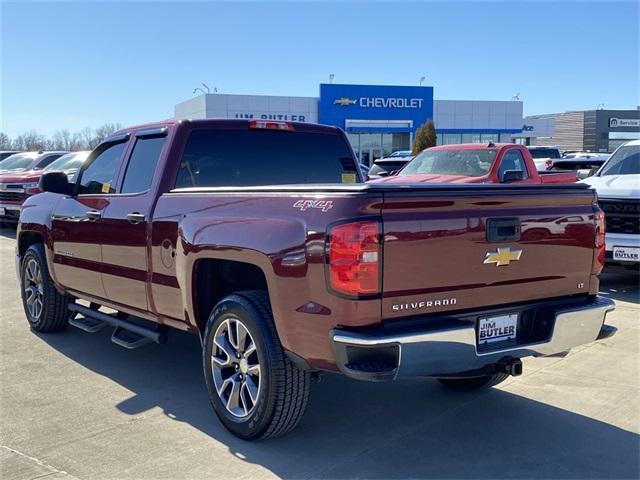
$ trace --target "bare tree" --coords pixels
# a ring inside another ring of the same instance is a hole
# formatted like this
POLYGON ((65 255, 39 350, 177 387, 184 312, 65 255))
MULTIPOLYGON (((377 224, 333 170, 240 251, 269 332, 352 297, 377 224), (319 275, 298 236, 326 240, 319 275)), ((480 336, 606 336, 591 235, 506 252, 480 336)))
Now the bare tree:
POLYGON ((95 138, 92 130, 90 127, 86 127, 79 132, 80 149, 87 150, 91 150, 97 146, 97 143, 95 143, 95 138))
POLYGON ((77 150, 81 147, 80 132, 75 132, 71 133, 68 129, 62 129, 64 130, 59 130, 54 133, 52 139, 52 144, 50 148, 68 151, 73 151, 77 150))
POLYGON ((50 138, 38 133, 34 130, 30 130, 19 135, 12 139, 6 133, 0 132, 0 149, 33 150, 63 150, 67 151, 86 150, 92 150, 115 131, 122 128, 120 123, 106 123, 93 130, 89 127, 86 127, 80 131, 72 132, 67 129, 56 130, 50 138))
POLYGON ((21 134, 16 137, 12 143, 14 148, 21 150, 42 150, 48 147, 48 143, 46 137, 43 135, 38 133, 34 130, 30 130, 21 134))
POLYGON ((3 132, 0 132, 0 149, 3 150, 10 150, 12 146, 12 144, 11 140, 7 134, 3 132))
POLYGON ((95 146, 96 146, 107 138, 113 132, 122 128, 120 123, 106 123, 95 129, 94 140, 96 141, 95 146))

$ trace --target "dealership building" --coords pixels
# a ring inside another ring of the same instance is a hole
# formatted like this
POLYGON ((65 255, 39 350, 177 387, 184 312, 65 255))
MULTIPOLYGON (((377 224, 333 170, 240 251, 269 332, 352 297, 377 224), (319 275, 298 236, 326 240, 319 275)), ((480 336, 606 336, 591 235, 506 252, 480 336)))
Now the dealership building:
POLYGON ((554 126, 553 135, 537 138, 536 145, 553 145, 565 150, 589 151, 594 152, 611 152, 627 141, 640 139, 640 107, 635 110, 608 110, 602 109, 529 116, 524 119, 524 125, 533 125, 542 122, 552 122, 554 126))
POLYGON ((328 84, 320 84, 319 97, 300 97, 222 94, 203 94, 175 105, 175 117, 179 119, 225 118, 230 119, 258 119, 317 123, 340 127, 346 132, 355 152, 363 163, 369 164, 373 159, 388 155, 393 151, 410 149, 417 128, 432 118, 436 126, 439 144, 446 144, 470 142, 505 142, 534 143, 533 138, 541 132, 549 136, 553 133, 552 122, 544 120, 532 120, 530 125, 524 125, 522 101, 434 100, 433 86, 395 86, 328 84))

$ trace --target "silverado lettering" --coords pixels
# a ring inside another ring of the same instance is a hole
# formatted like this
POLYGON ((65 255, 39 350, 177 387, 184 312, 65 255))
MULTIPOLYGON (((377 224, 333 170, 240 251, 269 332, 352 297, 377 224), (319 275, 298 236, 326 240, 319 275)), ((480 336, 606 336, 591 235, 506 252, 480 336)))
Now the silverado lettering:
POLYGON ((256 120, 167 121, 123 129, 111 135, 91 153, 71 184, 63 172, 45 172, 40 179, 41 192, 24 201, 16 236, 16 261, 24 309, 30 328, 36 332, 59 332, 71 325, 89 333, 112 327, 112 342, 132 350, 151 342, 164 343, 174 328, 200 336, 204 381, 212 408, 225 427, 242 439, 261 439, 283 434, 295 427, 305 411, 311 380, 326 371, 339 372, 355 379, 374 381, 411 377, 432 377, 457 390, 493 385, 522 371, 521 357, 552 355, 612 334, 613 328, 602 329, 606 313, 614 308, 613 301, 598 296, 598 276, 604 261, 604 215, 596 205, 594 191, 585 185, 365 184, 345 134, 337 128, 311 124, 256 120), (511 342, 478 342, 478 328, 483 322, 513 328, 511 342), (525 247, 531 253, 502 267, 484 263, 487 252, 502 248, 514 252, 525 247), (529 323, 516 334, 517 319, 527 317, 529 323), (357 183, 341 183, 345 175, 355 175, 357 183), (309 215, 310 208, 320 210, 323 215, 309 215))

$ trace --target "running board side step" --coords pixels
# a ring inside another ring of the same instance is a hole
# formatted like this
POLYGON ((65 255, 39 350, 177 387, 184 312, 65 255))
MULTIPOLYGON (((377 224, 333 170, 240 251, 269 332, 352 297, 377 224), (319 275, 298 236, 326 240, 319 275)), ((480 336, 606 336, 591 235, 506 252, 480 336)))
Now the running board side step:
POLYGON ((122 327, 116 327, 111 337, 111 341, 116 344, 125 348, 130 349, 134 349, 148 344, 152 342, 151 339, 125 329, 122 327))
POLYGON ((72 313, 68 322, 74 326, 90 333, 96 332, 109 325, 115 328, 111 338, 113 342, 125 348, 132 349, 137 348, 152 342, 160 344, 166 343, 167 339, 167 328, 160 326, 160 329, 153 329, 133 322, 125 318, 121 318, 114 314, 107 314, 96 309, 90 308, 74 303, 69 303, 68 308, 72 313), (81 314, 84 318, 75 318, 76 314, 81 314))
POLYGON ((90 333, 94 333, 101 330, 108 325, 107 323, 97 319, 90 317, 77 317, 76 312, 72 312, 68 320, 69 324, 86 332, 90 333))

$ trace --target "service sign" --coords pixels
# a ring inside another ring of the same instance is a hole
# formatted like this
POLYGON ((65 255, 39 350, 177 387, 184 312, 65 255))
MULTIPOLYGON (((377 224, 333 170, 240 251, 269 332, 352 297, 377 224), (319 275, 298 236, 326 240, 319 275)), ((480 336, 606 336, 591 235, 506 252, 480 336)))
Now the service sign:
POLYGON ((345 120, 401 120, 413 122, 413 129, 417 128, 427 120, 433 118, 433 87, 400 86, 347 85, 341 84, 320 84, 319 123, 337 126, 345 129, 345 120))
POLYGON ((640 119, 627 119, 617 118, 611 117, 613 118, 609 118, 609 128, 632 128, 636 127, 636 128, 640 127, 640 119))

